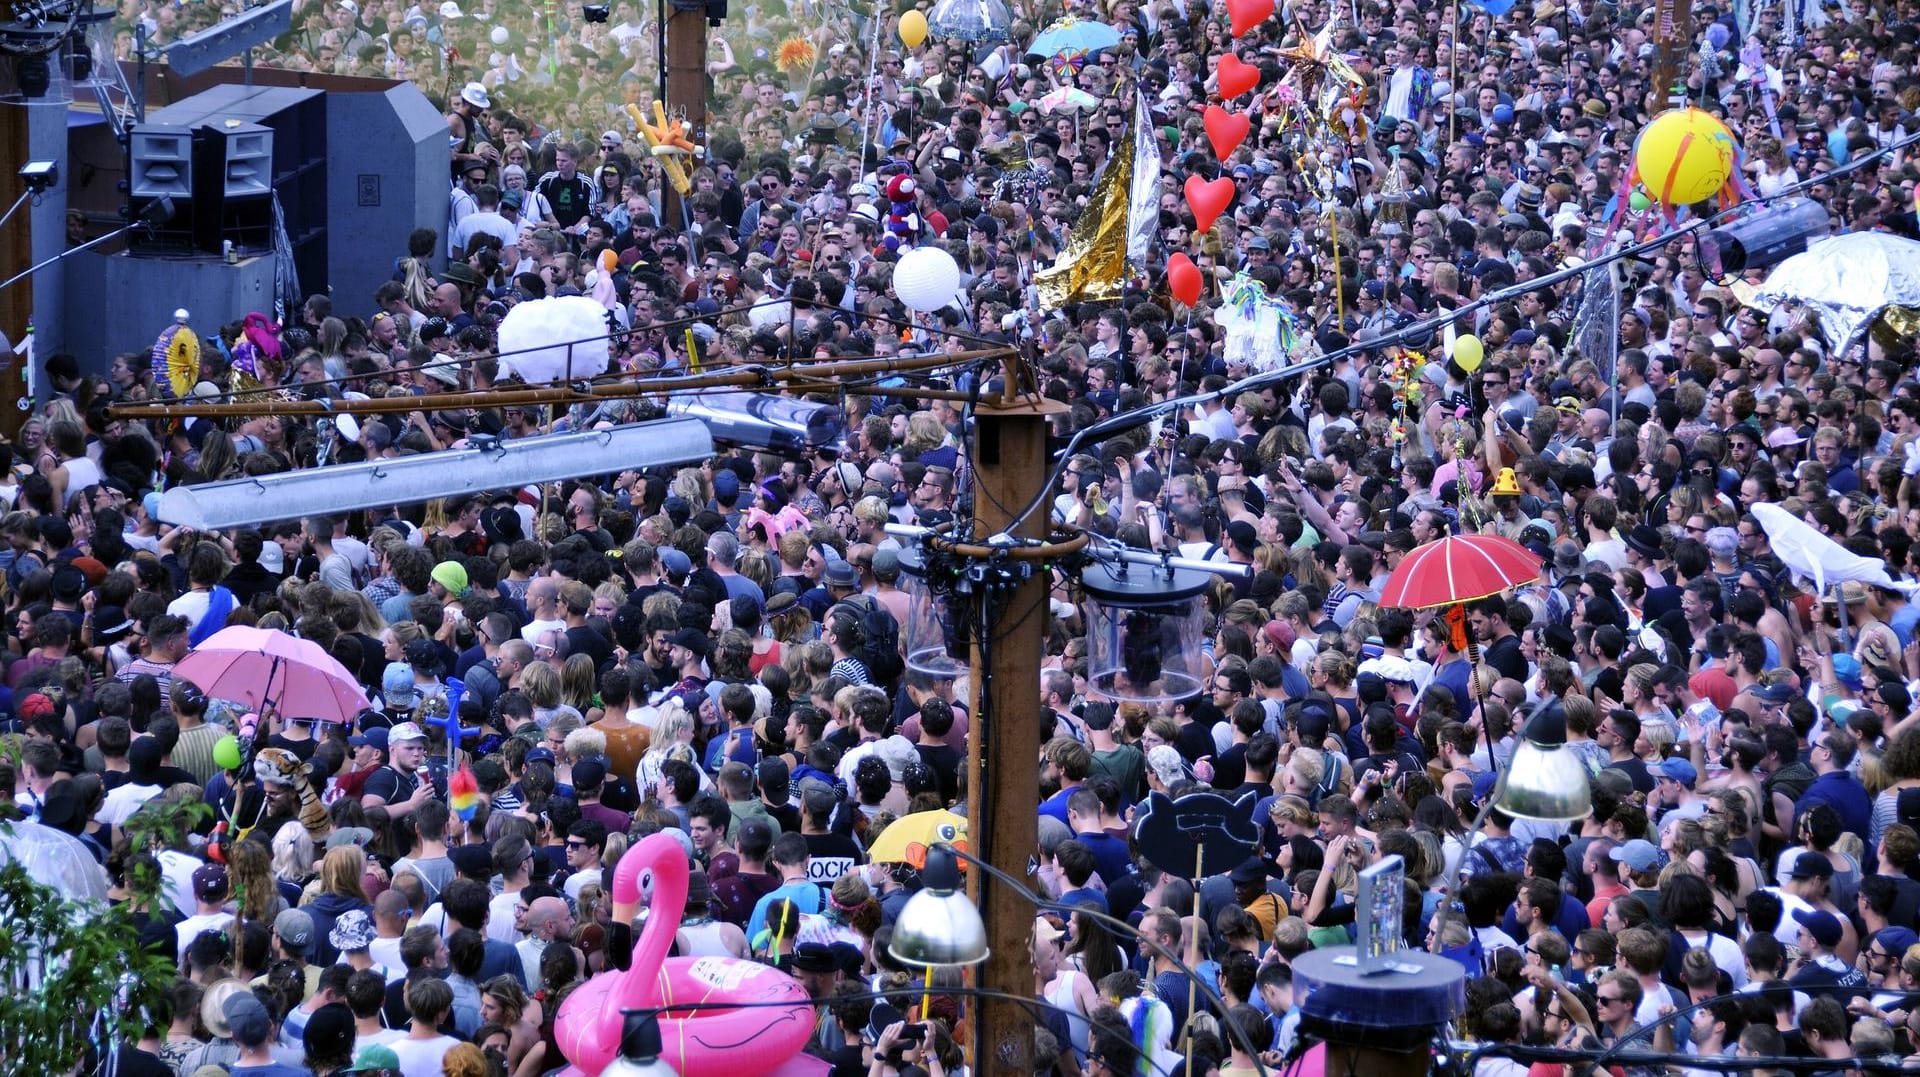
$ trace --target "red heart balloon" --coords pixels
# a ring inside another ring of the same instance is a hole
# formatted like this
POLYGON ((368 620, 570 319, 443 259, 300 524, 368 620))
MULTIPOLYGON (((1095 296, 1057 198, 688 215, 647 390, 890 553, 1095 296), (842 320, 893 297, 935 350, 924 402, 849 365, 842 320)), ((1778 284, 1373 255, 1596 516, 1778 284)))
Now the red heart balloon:
POLYGON ((1228 0, 1227 7, 1230 20, 1232 37, 1237 39, 1243 36, 1251 29, 1271 16, 1275 10, 1274 0, 1228 0))
POLYGON ((1245 139, 1250 129, 1250 121, 1246 115, 1233 113, 1217 105, 1209 105, 1204 111, 1204 126, 1217 158, 1223 163, 1245 139))
POLYGON ((1222 57, 1217 67, 1217 85, 1220 96, 1226 100, 1231 100, 1257 87, 1261 80, 1261 72, 1257 66, 1244 63, 1235 55, 1228 53, 1222 57))
POLYGON ((1184 193, 1196 220, 1196 225, 1201 232, 1209 231, 1216 220, 1232 201, 1236 192, 1235 184, 1231 178, 1225 176, 1204 182, 1198 175, 1187 177, 1184 187, 1184 193))
POLYGON ((1185 253, 1175 253, 1168 259, 1167 278, 1170 292, 1179 302, 1190 307, 1197 305, 1203 285, 1201 272, 1185 253))

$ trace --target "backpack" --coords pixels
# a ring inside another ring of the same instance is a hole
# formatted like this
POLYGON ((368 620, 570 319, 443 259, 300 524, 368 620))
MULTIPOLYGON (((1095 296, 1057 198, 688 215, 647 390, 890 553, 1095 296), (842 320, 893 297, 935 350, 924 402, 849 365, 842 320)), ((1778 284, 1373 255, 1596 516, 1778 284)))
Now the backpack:
POLYGON ((906 669, 900 653, 900 627, 894 616, 876 602, 861 604, 859 623, 864 643, 861 659, 874 683, 884 685, 894 684, 906 669))

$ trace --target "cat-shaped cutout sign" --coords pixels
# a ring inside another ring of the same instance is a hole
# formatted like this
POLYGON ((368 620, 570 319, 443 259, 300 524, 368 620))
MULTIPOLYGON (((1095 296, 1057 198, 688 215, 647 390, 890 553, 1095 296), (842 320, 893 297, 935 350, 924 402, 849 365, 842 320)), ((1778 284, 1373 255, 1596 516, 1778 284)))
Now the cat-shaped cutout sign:
POLYGON ((1258 798, 1254 790, 1246 790, 1235 801, 1215 792, 1190 793, 1175 799, 1158 792, 1150 794, 1134 821, 1135 846, 1155 867, 1181 877, 1201 877, 1228 872, 1253 855, 1261 836, 1252 814, 1258 798))

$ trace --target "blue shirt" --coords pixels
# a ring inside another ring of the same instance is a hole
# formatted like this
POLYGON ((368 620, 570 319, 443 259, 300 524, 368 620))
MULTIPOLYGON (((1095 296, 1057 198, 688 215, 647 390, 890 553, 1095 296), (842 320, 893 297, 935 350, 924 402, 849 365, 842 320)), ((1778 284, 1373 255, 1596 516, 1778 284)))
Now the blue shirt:
POLYGON ((753 909, 746 930, 747 938, 751 941, 765 931, 768 911, 773 903, 784 900, 791 901, 802 913, 817 914, 822 908, 821 887, 811 882, 803 880, 798 882, 784 884, 759 898, 753 909))
POLYGON ((1864 841, 1869 840, 1872 817, 1872 804, 1862 784, 1847 771, 1832 771, 1818 776, 1807 788, 1796 803, 1795 826, 1814 804, 1830 804, 1840 816, 1843 830, 1856 834, 1864 841))

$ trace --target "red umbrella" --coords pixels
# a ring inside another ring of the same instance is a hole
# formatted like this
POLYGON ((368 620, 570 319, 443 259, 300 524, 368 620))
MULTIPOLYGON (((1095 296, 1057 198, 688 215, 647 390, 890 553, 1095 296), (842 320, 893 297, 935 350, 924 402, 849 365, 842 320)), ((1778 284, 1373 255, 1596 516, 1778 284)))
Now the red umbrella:
POLYGON ((1378 599, 1379 606, 1418 609, 1455 605, 1498 594, 1514 586, 1536 581, 1542 568, 1538 556, 1512 539, 1490 534, 1450 536, 1418 547, 1408 554, 1390 576, 1378 599))
POLYGON ((284 717, 318 719, 347 724, 370 703, 356 679, 336 660, 317 644, 285 633, 246 626, 230 626, 206 639, 175 666, 174 676, 189 679, 211 698, 230 700, 257 711, 270 701, 284 717))

